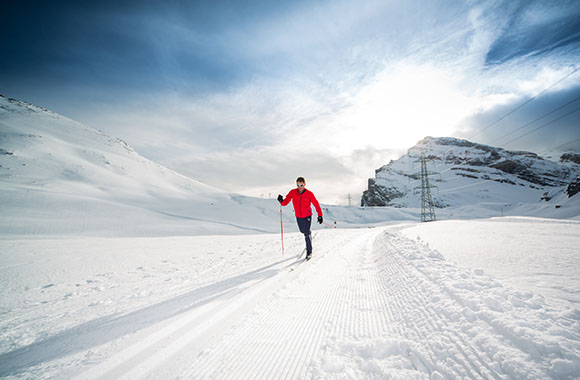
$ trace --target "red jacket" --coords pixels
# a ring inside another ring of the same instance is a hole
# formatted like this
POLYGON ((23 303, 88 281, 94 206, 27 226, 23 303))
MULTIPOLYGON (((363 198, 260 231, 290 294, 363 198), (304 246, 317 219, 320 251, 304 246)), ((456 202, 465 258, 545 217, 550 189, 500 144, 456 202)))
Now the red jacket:
POLYGON ((290 190, 290 191, 282 202, 281 201, 282 206, 287 206, 292 200, 294 208, 296 217, 301 218, 305 218, 311 216, 312 214, 311 204, 313 204, 319 217, 323 215, 320 205, 312 192, 306 189, 300 194, 297 188, 290 190))

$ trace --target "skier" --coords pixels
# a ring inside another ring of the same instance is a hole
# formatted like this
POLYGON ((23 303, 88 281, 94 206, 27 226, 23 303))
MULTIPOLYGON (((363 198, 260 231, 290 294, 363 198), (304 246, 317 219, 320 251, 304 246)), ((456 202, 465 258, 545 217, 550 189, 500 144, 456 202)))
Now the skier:
POLYGON ((311 259, 312 251, 311 224, 312 212, 311 205, 313 204, 317 212, 318 216, 317 220, 319 224, 323 224, 323 214, 320 206, 316 198, 313 193, 305 188, 305 179, 302 177, 298 177, 296 181, 297 188, 289 191, 285 198, 281 195, 278 195, 278 200, 282 206, 287 206, 292 200, 297 221, 300 232, 304 234, 306 244, 307 260, 311 259))

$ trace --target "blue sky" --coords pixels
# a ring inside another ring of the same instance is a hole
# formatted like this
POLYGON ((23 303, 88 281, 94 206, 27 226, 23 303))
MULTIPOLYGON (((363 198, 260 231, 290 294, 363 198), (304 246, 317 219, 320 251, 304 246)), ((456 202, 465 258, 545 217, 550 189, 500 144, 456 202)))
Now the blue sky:
MULTIPOLYGON (((580 106, 580 71, 580 11, 578 1, 407 1, 232 1, 16 2, 4 6, 0 18, 3 28, 0 38, 0 92, 53 110, 128 141, 138 152, 175 170, 218 187, 255 196, 286 192, 298 175, 304 176, 324 203, 344 203, 349 192, 356 201, 375 169, 400 155, 424 136, 454 136, 499 146, 580 106), (507 137, 502 136, 569 102, 563 109, 507 137), (479 131, 535 95, 535 100, 492 127, 479 131), (545 89, 572 72, 570 76, 543 93, 545 89)), ((541 152, 580 138, 580 111, 503 147, 541 152)), ((577 141, 561 149, 580 150, 577 141)))

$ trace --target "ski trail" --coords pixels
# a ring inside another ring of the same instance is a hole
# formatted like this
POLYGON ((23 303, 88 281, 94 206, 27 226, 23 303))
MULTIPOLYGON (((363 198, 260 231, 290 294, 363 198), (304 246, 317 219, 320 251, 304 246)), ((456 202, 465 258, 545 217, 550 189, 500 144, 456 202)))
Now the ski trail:
POLYGON ((361 243, 368 239, 368 235, 352 238, 360 233, 355 233, 319 235, 314 250, 313 259, 289 273, 293 278, 271 297, 267 299, 219 340, 191 362, 180 374, 186 378, 203 378, 276 379, 304 378, 309 364, 320 349, 328 326, 331 322, 339 300, 340 290, 345 284, 344 272, 349 267, 336 247, 355 255, 361 243))
POLYGON ((212 336, 216 331, 228 326, 238 313, 244 314, 257 300, 278 288, 278 280, 287 273, 287 268, 296 263, 296 258, 286 258, 276 264, 268 266, 265 271, 256 271, 262 276, 248 275, 246 281, 236 283, 231 287, 224 286, 224 291, 213 294, 206 299, 198 299, 195 307, 181 313, 177 316, 153 325, 139 333, 143 338, 138 340, 132 345, 120 351, 102 363, 77 376, 78 379, 141 378, 153 369, 194 343, 196 348, 212 336))
MULTIPOLYGON (((555 369, 566 358, 576 359, 574 335, 566 332, 564 324, 552 326, 555 333, 570 339, 561 347, 542 347, 531 338, 518 337, 518 313, 538 313, 542 319, 546 314, 541 310, 518 309, 511 315, 494 314, 483 306, 490 303, 496 311, 505 307, 493 303, 502 287, 491 279, 464 272, 438 254, 419 243, 403 237, 395 228, 317 231, 312 258, 307 264, 299 259, 299 254, 272 264, 267 276, 250 275, 219 293, 214 293, 201 305, 155 325, 143 332, 135 342, 79 376, 79 379, 149 379, 172 378, 217 379, 351 379, 355 378, 392 379, 525 379, 572 378, 558 375, 555 369)), ((572 367, 563 366, 563 373, 573 371, 572 367)))
MULTIPOLYGON (((518 336, 522 331, 520 324, 530 330, 529 316, 519 316, 524 310, 508 315, 485 310, 485 301, 497 296, 494 292, 500 286, 487 278, 473 278, 473 274, 463 272, 451 263, 445 262, 440 255, 417 243, 403 237, 394 230, 386 229, 385 235, 377 239, 373 249, 363 251, 371 254, 349 258, 352 270, 344 292, 344 301, 336 312, 337 317, 320 357, 315 360, 309 373, 312 378, 330 378, 337 379, 368 378, 370 373, 376 378, 411 379, 445 378, 496 379, 527 379, 572 378, 558 374, 555 364, 565 357, 578 357, 572 348, 579 342, 567 340, 569 333, 557 333, 564 342, 561 346, 538 346, 531 337, 525 340, 518 336), (476 304, 478 298, 484 298, 483 306, 476 304), (550 359, 546 358, 549 352, 554 352, 550 359)), ((532 338, 536 333, 540 338, 544 331, 526 331, 532 338)), ((553 331, 565 331, 566 321, 560 327, 553 326, 553 331)), ((572 373, 572 368, 565 368, 562 374, 572 373)), ((498 310, 504 307, 487 301, 498 310)), ((545 312, 539 312, 540 318, 546 318, 545 312)))

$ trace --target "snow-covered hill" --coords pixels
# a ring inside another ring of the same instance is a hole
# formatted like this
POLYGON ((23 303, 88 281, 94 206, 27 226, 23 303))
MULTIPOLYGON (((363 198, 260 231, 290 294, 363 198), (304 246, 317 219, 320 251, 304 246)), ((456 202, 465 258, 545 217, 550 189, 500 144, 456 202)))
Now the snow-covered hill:
MULTIPOLYGON (((280 232, 278 201, 253 198, 229 193, 206 185, 161 166, 139 155, 125 142, 51 111, 21 101, 0 96, 0 236, 162 236, 280 232)), ((369 212, 355 208, 324 207, 328 222, 336 220, 341 225, 357 225, 394 219, 408 219, 417 216, 400 210, 376 210, 369 212)), ((283 213, 288 227, 295 224, 291 208, 283 213)))
POLYGON ((531 152, 515 152, 453 138, 437 138, 427 137, 408 150, 407 154, 376 170, 375 178, 369 179, 369 185, 362 198, 362 204, 366 206, 391 206, 403 208, 419 208, 421 204, 421 169, 420 158, 422 153, 427 159, 430 185, 436 213, 449 217, 478 217, 508 215, 529 215, 547 217, 569 218, 580 215, 580 195, 569 196, 566 190, 580 175, 580 165, 571 158, 557 162, 546 160, 531 152))
POLYGON ((4 235, 56 234, 67 235, 72 234, 111 235, 121 230, 128 235, 196 234, 207 232, 239 233, 245 230, 260 231, 260 225, 268 225, 269 219, 255 205, 247 206, 237 197, 188 178, 152 162, 139 155, 125 142, 58 114, 21 101, 0 97, 0 179, 1 199, 0 228, 4 235), (235 207, 236 212, 228 213, 219 211, 235 207), (251 216, 252 223, 246 223, 244 214, 251 216))

